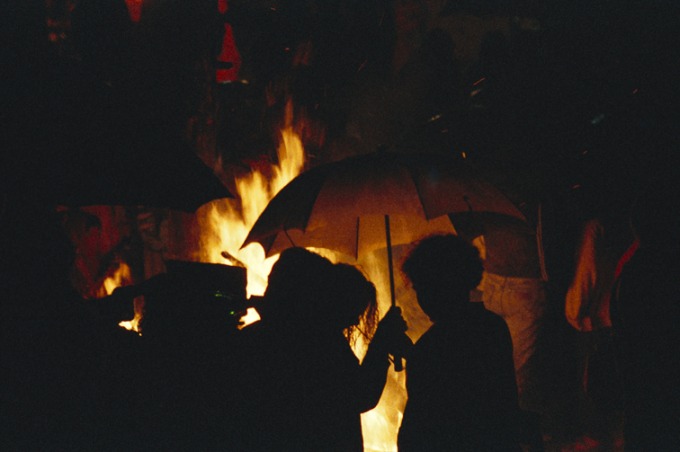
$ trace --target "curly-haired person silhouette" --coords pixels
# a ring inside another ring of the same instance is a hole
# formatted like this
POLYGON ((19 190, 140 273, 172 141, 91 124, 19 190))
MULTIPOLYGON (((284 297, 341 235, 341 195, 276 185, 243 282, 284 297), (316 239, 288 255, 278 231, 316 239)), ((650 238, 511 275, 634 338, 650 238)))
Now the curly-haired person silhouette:
POLYGON ((399 452, 456 450, 461 451, 494 451, 519 450, 515 421, 519 410, 512 354, 512 344, 508 329, 502 318, 484 308, 481 303, 470 303, 469 292, 479 284, 483 270, 477 249, 455 235, 435 235, 422 240, 412 250, 403 263, 402 270, 414 288, 420 306, 433 322, 432 326, 417 342, 407 357, 407 385, 408 399, 398 437, 399 452))
POLYGON ((249 396, 238 410, 243 416, 242 443, 230 450, 265 451, 284 450, 307 451, 363 451, 363 445, 360 414, 371 409, 378 403, 386 381, 394 319, 389 313, 379 326, 375 286, 356 268, 346 264, 334 264, 317 254, 300 247, 284 250, 270 273, 267 291, 262 301, 260 322, 243 330, 245 355, 241 362, 243 382, 241 386, 249 396), (361 364, 350 347, 349 337, 354 330, 371 342, 361 364))

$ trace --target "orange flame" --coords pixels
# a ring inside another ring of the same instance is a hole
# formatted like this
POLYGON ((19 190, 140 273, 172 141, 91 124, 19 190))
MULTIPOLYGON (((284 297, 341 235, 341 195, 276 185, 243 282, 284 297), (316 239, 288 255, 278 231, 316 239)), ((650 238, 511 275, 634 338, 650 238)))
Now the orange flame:
POLYGON ((225 263, 225 255, 230 265, 241 265, 246 267, 248 276, 247 295, 263 295, 266 285, 267 277, 277 257, 265 258, 263 248, 258 244, 250 244, 242 249, 240 247, 252 226, 271 199, 282 188, 303 170, 305 162, 305 153, 299 136, 294 132, 292 122, 292 101, 286 105, 286 125, 281 131, 281 142, 277 150, 278 163, 271 166, 271 179, 258 170, 253 170, 246 176, 235 181, 239 201, 227 200, 215 201, 200 209, 198 213, 202 234, 202 245, 198 257, 199 261, 215 263, 225 263))
MULTIPOLYGON (((106 296, 111 295, 116 288, 130 284, 132 280, 131 270, 128 264, 124 262, 120 262, 117 268, 105 278, 101 286, 106 296)), ((119 326, 130 331, 140 332, 139 325, 142 316, 141 309, 138 309, 139 303, 135 301, 135 315, 133 319, 120 322, 119 326)))
POLYGON ((111 295, 115 289, 124 285, 132 280, 130 267, 124 262, 121 262, 113 273, 107 276, 103 281, 102 286, 104 290, 106 295, 111 295))

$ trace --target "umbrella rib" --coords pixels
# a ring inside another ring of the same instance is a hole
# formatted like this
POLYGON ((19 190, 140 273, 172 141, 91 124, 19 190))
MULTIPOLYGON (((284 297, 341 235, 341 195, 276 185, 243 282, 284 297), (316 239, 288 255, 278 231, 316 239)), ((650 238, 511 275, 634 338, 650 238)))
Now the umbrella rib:
MULTIPOLYGON (((311 192, 315 194, 311 197, 308 207, 306 208, 304 223, 302 228, 303 232, 307 232, 307 228, 315 203, 318 198, 323 187, 326 183, 325 175, 326 176, 328 172, 327 170, 323 172, 321 171, 313 174, 319 179, 316 183, 318 186, 316 189, 312 188, 311 192)), ((290 227, 288 223, 284 225, 284 230, 290 227)))
POLYGON ((293 247, 297 247, 297 246, 292 239, 289 234, 287 230, 288 229, 283 229, 283 231, 285 235, 288 239, 293 247))
MULTIPOLYGON (((265 256, 269 256, 269 254, 274 244, 275 238, 275 236, 273 236, 258 242, 263 246, 265 252, 265 256)), ((250 243, 246 237, 246 239, 240 249, 242 249, 250 243)))
POLYGON ((421 193, 420 187, 417 181, 416 177, 414 177, 413 169, 409 169, 409 173, 411 177, 411 180, 415 188, 415 191, 419 200, 421 208, 422 208, 424 215, 427 220, 431 219, 429 214, 426 210, 424 201, 422 196, 421 193))

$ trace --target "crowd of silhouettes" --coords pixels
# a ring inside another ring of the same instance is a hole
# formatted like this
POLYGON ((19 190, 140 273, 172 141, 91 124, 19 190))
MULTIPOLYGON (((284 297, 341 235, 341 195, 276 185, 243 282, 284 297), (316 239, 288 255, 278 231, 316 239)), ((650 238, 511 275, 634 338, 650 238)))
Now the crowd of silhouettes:
POLYGON ((258 306, 263 319, 241 332, 233 308, 194 278, 171 271, 103 299, 83 300, 71 285, 70 274, 75 253, 58 216, 44 209, 13 205, 3 205, 2 228, 3 273, 2 366, 2 439, 8 450, 111 450, 121 447, 129 449, 208 450, 363 450, 360 414, 376 406, 386 381, 392 338, 405 333, 406 325, 398 315, 389 314, 379 323, 375 286, 354 265, 334 264, 319 255, 300 248, 285 250, 271 272, 268 290, 258 306), (142 335, 119 328, 118 323, 133 317, 133 298, 145 295, 145 314, 140 324, 142 335), (360 337, 371 344, 361 364, 349 344, 360 337))
MULTIPOLYGON (((376 407, 386 383, 388 371, 395 354, 406 358, 407 403, 398 436, 399 450, 526 450, 510 331, 504 319, 469 297, 480 284, 484 268, 478 250, 462 236, 438 235, 416 242, 403 264, 403 272, 415 291, 419 305, 434 324, 410 349, 402 350, 407 326, 397 309, 379 314, 375 287, 357 266, 333 262, 303 247, 284 250, 270 272, 266 294, 253 300, 262 319, 242 330, 232 308, 196 280, 171 271, 146 281, 135 289, 146 297, 141 336, 118 327, 118 322, 133 316, 133 293, 119 292, 100 300, 83 300, 70 284, 74 250, 57 213, 5 197, 2 212, 2 408, 3 442, 12 450, 141 448, 228 450, 364 450, 361 414, 376 407), (360 360, 351 347, 358 340, 368 345, 360 360)), ((610 386, 615 388, 620 377, 625 450, 675 450, 678 444, 680 395, 677 391, 680 306, 677 300, 678 217, 673 212, 679 197, 672 177, 656 183, 638 196, 629 216, 637 248, 616 247, 617 268, 589 262, 608 274, 603 291, 611 290, 609 315, 584 305, 575 321, 597 323, 611 329, 612 367, 610 386)), ((583 304, 600 300, 584 295, 583 304)))

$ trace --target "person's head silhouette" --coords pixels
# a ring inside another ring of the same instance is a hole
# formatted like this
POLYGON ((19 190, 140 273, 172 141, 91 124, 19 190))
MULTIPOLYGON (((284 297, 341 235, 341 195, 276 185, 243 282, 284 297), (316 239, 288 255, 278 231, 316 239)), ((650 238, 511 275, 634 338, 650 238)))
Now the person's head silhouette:
POLYGON ((334 331, 344 331, 348 340, 356 339, 355 332, 359 333, 370 340, 377 326, 379 318, 376 291, 375 287, 356 266, 343 263, 334 264, 330 277, 331 281, 328 290, 325 317, 330 324, 329 327, 334 331))
POLYGON ((477 286, 481 280, 483 270, 482 263, 476 248, 455 235, 435 235, 424 239, 417 243, 405 260, 402 266, 402 270, 412 285, 417 295, 420 306, 433 322, 449 316, 458 311, 469 301, 469 292, 477 286))
POLYGON ((305 325, 311 327, 319 321, 318 313, 322 295, 327 288, 328 277, 333 264, 327 259, 303 248, 296 247, 284 250, 270 272, 268 280, 268 286, 264 298, 263 320, 271 319, 281 323, 305 325))

